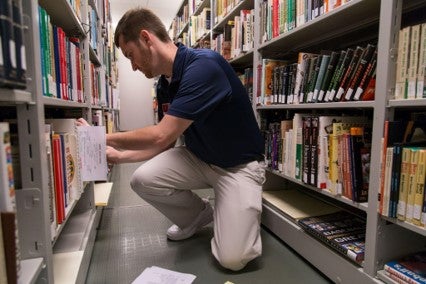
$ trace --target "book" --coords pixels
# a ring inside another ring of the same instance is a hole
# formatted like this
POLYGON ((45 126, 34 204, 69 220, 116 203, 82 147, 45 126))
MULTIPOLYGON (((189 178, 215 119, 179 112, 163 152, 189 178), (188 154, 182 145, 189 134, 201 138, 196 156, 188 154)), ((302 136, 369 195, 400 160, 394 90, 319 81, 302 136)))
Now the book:
POLYGON ((329 62, 321 84, 320 90, 318 96, 318 102, 322 102, 327 100, 326 94, 331 81, 332 77, 340 58, 341 53, 333 51, 331 53, 329 62))
POLYGON ((368 183, 366 184, 364 183, 364 179, 363 177, 365 173, 362 168, 362 161, 361 157, 362 153, 366 154, 369 150, 366 146, 364 142, 364 127, 350 127, 350 138, 349 142, 350 146, 349 153, 349 157, 351 169, 351 176, 350 176, 352 187, 351 189, 353 198, 351 199, 357 202, 366 202, 368 199, 368 183))
POLYGON ((421 150, 421 148, 417 147, 411 147, 411 152, 408 173, 408 181, 407 188, 408 186, 408 191, 405 220, 412 223, 413 216, 414 212, 415 197, 416 193, 416 175, 418 164, 419 158, 419 154, 421 150))
POLYGON ((396 64, 396 68, 395 99, 399 100, 400 99, 405 99, 407 96, 408 74, 409 54, 409 47, 411 30, 411 26, 407 26, 399 31, 398 36, 398 56, 396 64))
POLYGON ((15 52, 15 42, 13 28, 13 19, 12 0, 5 0, 0 2, 0 22, 2 54, 2 61, 3 71, 0 75, 2 76, 0 82, 1 86, 8 87, 15 87, 17 79, 17 70, 15 52))
MULTIPOLYGON (((82 194, 83 188, 83 181, 81 175, 82 166, 78 141, 78 133, 75 119, 46 119, 46 123, 51 123, 53 132, 62 136, 61 146, 63 155, 62 159, 65 191, 66 200, 78 200, 82 194)), ((68 202, 64 203, 68 205, 68 202)))
MULTIPOLYGON (((357 101, 362 99, 364 96, 364 91, 366 91, 368 86, 375 75, 375 73, 377 65, 377 46, 370 61, 367 66, 363 75, 362 76, 361 80, 358 85, 353 96, 353 100, 357 101)), ((368 100, 368 99, 367 95, 364 100, 368 100)))
POLYGON ((12 7, 13 31, 15 42, 15 47, 16 69, 17 74, 16 77, 16 81, 14 85, 15 88, 25 88, 26 84, 26 54, 24 40, 24 35, 23 31, 24 27, 22 12, 22 0, 12 0, 12 7))
POLYGON ((318 70, 318 73, 314 87, 312 102, 322 101, 322 97, 319 97, 324 78, 330 61, 331 55, 327 54, 323 54, 321 58, 321 62, 320 66, 318 70))
POLYGON ((359 62, 357 65, 352 78, 345 93, 344 98, 347 102, 353 100, 354 92, 358 86, 359 86, 365 72, 368 66, 368 65, 372 59, 375 52, 376 52, 377 46, 372 44, 368 44, 365 48, 363 52, 359 62))
POLYGON ((424 250, 419 252, 410 254, 395 260, 388 261, 384 266, 384 270, 400 279, 404 280, 407 283, 426 283, 426 256, 424 250))
POLYGON ((60 224, 65 220, 65 192, 63 178, 63 173, 64 167, 62 161, 62 156, 60 136, 61 135, 53 133, 52 136, 53 165, 54 181, 55 193, 56 217, 57 223, 60 224))
POLYGON ((309 60, 308 59, 316 55, 312 53, 300 52, 299 52, 298 56, 297 65, 297 70, 296 74, 294 92, 293 99, 288 101, 290 102, 288 103, 294 103, 296 104, 300 102, 300 95, 303 85, 302 85, 306 75, 307 68, 309 64, 309 60))
POLYGON ((353 55, 349 64, 347 67, 341 80, 335 96, 335 100, 338 101, 342 100, 344 94, 348 88, 351 81, 354 76, 358 62, 359 62, 363 52, 364 52, 364 48, 357 46, 354 51, 353 55))
POLYGON ((51 231, 51 239, 53 240, 55 237, 58 223, 56 217, 57 216, 56 209, 56 198, 54 178, 53 165, 52 139, 51 138, 52 132, 50 124, 45 124, 45 137, 47 162, 48 170, 47 168, 48 176, 49 200, 49 216, 51 231))
POLYGON ((309 234, 316 238, 351 260, 359 264, 363 261, 365 248, 365 239, 366 221, 363 219, 344 211, 338 211, 338 212, 317 216, 303 218, 298 220, 298 224, 309 234))
POLYGON ((272 104, 273 100, 273 71, 275 67, 279 65, 282 65, 286 62, 282 60, 270 59, 265 58, 263 59, 262 60, 262 65, 261 88, 261 104, 268 105, 272 104))
POLYGON ((417 83, 416 98, 426 98, 425 85, 425 79, 426 57, 426 23, 421 24, 420 40, 419 53, 419 58, 417 76, 417 83))
POLYGON ((418 163, 416 170, 414 183, 413 187, 415 190, 414 195, 413 216, 412 220, 413 224, 419 226, 423 226, 426 224, 422 223, 422 214, 423 202, 425 194, 425 190, 426 168, 426 148, 424 148, 419 150, 418 163))
POLYGON ((354 54, 354 49, 350 48, 348 48, 345 53, 343 60, 340 63, 336 69, 335 73, 333 75, 332 79, 330 83, 328 99, 328 101, 334 101, 337 92, 339 87, 339 83, 340 83, 345 72, 345 71, 348 67, 354 54))
POLYGON ((13 171, 11 145, 10 141, 10 137, 9 124, 6 122, 0 122, 0 212, 16 212, 16 206, 15 187, 13 171))
POLYGON ((419 56, 420 37, 421 29, 421 24, 412 25, 411 29, 409 49, 409 54, 407 82, 407 99, 414 99, 418 96, 416 94, 417 88, 417 76, 419 56))
POLYGON ((338 60, 335 65, 334 68, 334 70, 331 76, 330 81, 327 86, 327 88, 326 92, 324 96, 324 101, 328 102, 330 100, 332 101, 330 94, 332 90, 334 84, 337 79, 337 77, 339 74, 340 67, 341 67, 346 57, 346 50, 341 50, 339 56, 338 55, 338 60))

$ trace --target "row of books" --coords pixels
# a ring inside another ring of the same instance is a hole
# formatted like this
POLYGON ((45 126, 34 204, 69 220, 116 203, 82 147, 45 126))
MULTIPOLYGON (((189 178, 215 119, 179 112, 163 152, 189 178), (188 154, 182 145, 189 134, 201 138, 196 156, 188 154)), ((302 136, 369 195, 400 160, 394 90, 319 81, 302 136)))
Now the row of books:
POLYGON ((9 124, 6 122, 0 122, 0 283, 17 283, 20 275, 20 256, 18 232, 16 211, 15 182, 12 161, 12 146, 10 140, 10 133, 9 124))
POLYGON ((299 219, 298 223, 306 232, 346 257, 356 263, 361 264, 364 259, 366 223, 365 219, 356 216, 344 211, 339 211, 333 213, 299 219))
POLYGON ((350 0, 318 1, 320 0, 265 0, 260 4, 261 24, 261 38, 262 42, 268 41, 280 35, 304 24, 314 19, 339 7, 350 0))
POLYGON ((293 63, 283 60, 263 58, 261 65, 258 66, 258 81, 260 84, 257 95, 257 105, 284 104, 291 104, 346 101, 370 100, 374 99, 375 80, 375 74, 377 59, 377 47, 373 44, 369 44, 364 47, 358 46, 339 51, 324 51, 319 54, 299 52, 297 63, 293 63))
POLYGON ((215 17, 214 20, 214 24, 218 24, 220 22, 238 5, 242 2, 247 1, 249 0, 215 0, 217 1, 213 1, 214 8, 213 9, 215 17))
POLYGON ((176 15, 174 19, 172 21, 171 26, 169 30, 169 34, 170 38, 176 40, 181 33, 185 27, 189 22, 189 8, 188 4, 185 4, 180 14, 176 15))
POLYGON ((426 131, 424 127, 426 119, 420 115, 416 120, 406 120, 386 121, 385 126, 385 133, 383 141, 381 177, 381 185, 379 199, 379 213, 385 216, 398 219, 404 221, 420 226, 425 226, 426 218, 425 184, 426 174, 426 131))
POLYGON ((27 67, 26 56, 26 49, 24 41, 24 29, 22 6, 22 0, 4 0, 0 2, 0 87, 23 89, 26 88, 26 71, 27 67))
POLYGON ((222 55, 225 59, 229 60, 237 57, 249 51, 253 48, 254 44, 254 9, 242 9, 233 19, 228 21, 224 27, 222 32, 215 35, 212 45, 212 49, 216 51, 222 55))
POLYGON ((426 23, 403 27, 399 32, 398 45, 398 54, 396 67, 395 90, 395 94, 394 98, 398 100, 405 99, 413 99, 426 98, 426 79, 425 75, 426 61, 426 23))
POLYGON ((418 252, 403 256, 397 259, 386 262, 384 266, 384 270, 386 275, 397 283, 406 284, 426 284, 426 251, 420 251, 418 252))
POLYGON ((81 51, 79 44, 79 39, 67 37, 61 27, 56 26, 51 23, 49 14, 39 5, 39 20, 41 52, 41 67, 43 84, 42 84, 44 96, 79 102, 84 102, 83 79, 83 61, 81 51))
POLYGON ((106 180, 107 168, 105 150, 105 127, 89 126, 82 126, 76 127, 76 119, 46 119, 45 132, 47 160, 48 161, 50 210, 51 232, 52 240, 56 237, 58 228, 66 219, 69 211, 74 203, 79 199, 84 189, 83 182, 87 181, 106 180))
POLYGON ((265 154, 268 166, 273 170, 277 170, 290 177, 329 192, 334 195, 340 195, 357 202, 366 202, 368 198, 368 185, 371 139, 370 124, 366 117, 312 115, 296 113, 292 120, 283 120, 277 123, 270 123, 267 127, 262 129, 265 137, 265 154))
POLYGON ((189 28, 189 46, 192 46, 208 33, 208 32, 211 28, 211 12, 210 8, 205 7, 198 16, 194 16, 196 15, 190 17, 189 28))

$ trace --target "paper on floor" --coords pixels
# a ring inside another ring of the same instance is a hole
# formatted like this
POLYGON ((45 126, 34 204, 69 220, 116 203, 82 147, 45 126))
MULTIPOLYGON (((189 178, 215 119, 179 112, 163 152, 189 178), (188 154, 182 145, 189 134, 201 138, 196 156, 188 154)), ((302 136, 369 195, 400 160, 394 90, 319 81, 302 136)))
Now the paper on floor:
POLYGON ((195 280, 196 276, 191 274, 182 273, 162 268, 154 266, 145 269, 131 284, 190 284, 195 280))

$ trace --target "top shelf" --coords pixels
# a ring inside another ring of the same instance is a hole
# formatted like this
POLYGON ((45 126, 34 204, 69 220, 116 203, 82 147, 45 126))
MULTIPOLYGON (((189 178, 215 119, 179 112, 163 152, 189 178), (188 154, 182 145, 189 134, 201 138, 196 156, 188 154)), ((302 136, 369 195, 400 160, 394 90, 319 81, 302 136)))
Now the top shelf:
POLYGON ((86 33, 81 22, 73 8, 69 2, 65 0, 39 0, 39 4, 47 11, 51 18, 52 23, 62 28, 68 36, 73 36, 77 37, 82 38, 86 37, 86 33))
MULTIPOLYGON (((264 57, 282 57, 283 55, 294 54, 302 50, 328 49, 327 42, 336 50, 336 39, 350 36, 353 43, 353 38, 358 38, 368 40, 372 38, 377 38, 380 9, 380 1, 376 0, 353 0, 345 4, 302 25, 260 45, 259 50, 264 57), (357 37, 352 36, 355 33, 357 37)), ((338 41, 344 44, 347 41, 338 41)))

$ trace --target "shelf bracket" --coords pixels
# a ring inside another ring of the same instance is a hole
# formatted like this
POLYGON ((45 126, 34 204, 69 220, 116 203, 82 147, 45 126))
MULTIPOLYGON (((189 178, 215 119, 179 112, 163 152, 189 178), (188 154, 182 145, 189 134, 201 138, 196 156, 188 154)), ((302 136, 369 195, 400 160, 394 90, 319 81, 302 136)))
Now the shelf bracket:
POLYGON ((42 193, 39 188, 25 188, 15 190, 16 196, 17 208, 19 244, 20 248, 21 258, 23 259, 39 257, 43 257, 45 248, 44 237, 46 226, 44 219, 39 216, 44 216, 43 210, 42 193))

